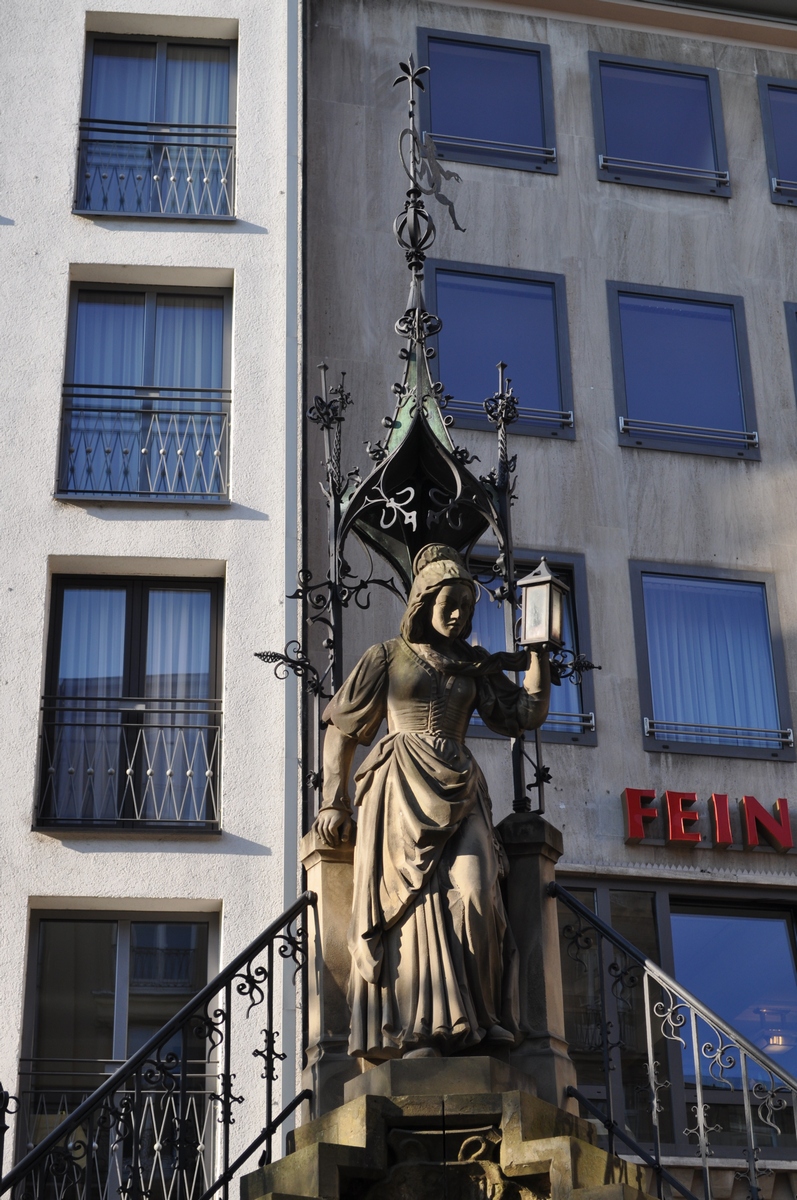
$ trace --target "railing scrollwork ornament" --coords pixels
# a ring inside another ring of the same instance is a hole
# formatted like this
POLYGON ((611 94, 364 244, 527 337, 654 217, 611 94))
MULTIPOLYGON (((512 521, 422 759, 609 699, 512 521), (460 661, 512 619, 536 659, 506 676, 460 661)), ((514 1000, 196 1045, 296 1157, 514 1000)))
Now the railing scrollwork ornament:
POLYGON ((780 1126, 773 1120, 775 1113, 784 1112, 788 1106, 788 1102, 784 1093, 788 1094, 788 1089, 778 1087, 770 1072, 768 1083, 764 1081, 758 1081, 753 1084, 752 1091, 753 1096, 758 1103, 757 1112, 760 1121, 780 1134, 782 1131, 780 1126))
POLYGON ((715 1152, 708 1146, 708 1134, 723 1131, 723 1127, 718 1123, 709 1126, 707 1122, 709 1106, 706 1102, 701 1105, 692 1105, 690 1110, 695 1118, 695 1127, 688 1127, 683 1130, 685 1137, 697 1137, 699 1146, 698 1153, 704 1153, 712 1156, 715 1152))
POLYGON ((735 1091, 732 1081, 727 1078, 725 1073, 738 1065, 738 1049, 731 1042, 727 1042, 719 1031, 710 1026, 717 1040, 703 1042, 700 1048, 701 1055, 708 1063, 708 1074, 714 1082, 735 1091))

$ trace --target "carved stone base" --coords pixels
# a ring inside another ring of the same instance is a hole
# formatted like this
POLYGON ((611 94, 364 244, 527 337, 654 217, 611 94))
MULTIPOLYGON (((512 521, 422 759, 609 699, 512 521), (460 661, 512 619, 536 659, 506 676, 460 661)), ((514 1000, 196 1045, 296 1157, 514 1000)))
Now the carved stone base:
POLYGON ((598 1148, 593 1125, 530 1094, 528 1082, 505 1063, 481 1055, 464 1058, 401 1060, 381 1064, 346 1084, 347 1103, 289 1134, 289 1153, 282 1159, 241 1178, 241 1200, 448 1200, 635 1200, 645 1200, 645 1171, 598 1148))

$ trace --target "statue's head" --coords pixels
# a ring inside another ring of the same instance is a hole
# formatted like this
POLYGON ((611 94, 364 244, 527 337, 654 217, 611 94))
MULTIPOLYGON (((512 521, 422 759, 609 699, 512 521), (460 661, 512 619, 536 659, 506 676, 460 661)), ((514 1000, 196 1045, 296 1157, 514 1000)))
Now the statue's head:
POLYGON ((426 546, 417 555, 413 564, 414 579, 401 627, 402 634, 409 642, 428 643, 435 635, 454 639, 465 639, 470 635, 476 596, 476 585, 461 555, 451 547, 438 543, 426 546))

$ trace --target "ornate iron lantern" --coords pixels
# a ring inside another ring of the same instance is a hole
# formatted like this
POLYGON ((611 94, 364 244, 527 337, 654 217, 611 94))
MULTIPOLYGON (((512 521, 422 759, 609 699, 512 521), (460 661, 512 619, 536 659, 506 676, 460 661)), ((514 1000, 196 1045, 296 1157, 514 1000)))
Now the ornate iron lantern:
POLYGON ((525 646, 562 648, 564 644, 564 608, 566 598, 570 591, 569 586, 552 574, 544 556, 536 569, 517 582, 521 598, 521 618, 519 642, 525 646))

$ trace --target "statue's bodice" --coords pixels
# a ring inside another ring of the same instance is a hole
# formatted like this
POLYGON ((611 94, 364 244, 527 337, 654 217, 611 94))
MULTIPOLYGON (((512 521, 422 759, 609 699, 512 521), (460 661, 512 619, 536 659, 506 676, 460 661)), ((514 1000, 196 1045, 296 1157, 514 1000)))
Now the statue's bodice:
POLYGON ((477 698, 477 686, 472 676, 445 674, 438 670, 400 641, 392 642, 388 668, 387 713, 388 731, 392 733, 426 733, 448 738, 463 743, 477 698))

